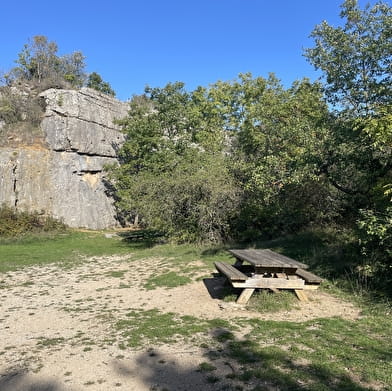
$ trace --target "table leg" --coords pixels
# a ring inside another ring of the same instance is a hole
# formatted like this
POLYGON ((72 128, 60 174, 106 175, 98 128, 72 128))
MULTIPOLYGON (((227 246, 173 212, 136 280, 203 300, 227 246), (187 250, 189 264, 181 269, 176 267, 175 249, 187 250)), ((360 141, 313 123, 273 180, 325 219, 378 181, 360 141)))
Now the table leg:
POLYGON ((295 289, 294 291, 297 297, 300 301, 308 302, 309 301, 307 296, 303 290, 295 289))
POLYGON ((243 265, 243 260, 241 260, 237 258, 236 257, 236 261, 234 265, 235 267, 239 267, 243 265))
POLYGON ((245 288, 240 295, 236 301, 236 303, 241 304, 246 304, 252 295, 255 290, 254 288, 245 288))

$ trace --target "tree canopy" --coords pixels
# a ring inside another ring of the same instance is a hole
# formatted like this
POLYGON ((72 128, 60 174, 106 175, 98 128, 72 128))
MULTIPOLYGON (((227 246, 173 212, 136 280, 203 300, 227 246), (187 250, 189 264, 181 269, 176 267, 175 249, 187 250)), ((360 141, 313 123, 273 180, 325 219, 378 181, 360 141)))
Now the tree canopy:
POLYGON ((118 205, 132 216, 137 215, 143 225, 160 230, 176 240, 222 241, 231 238, 246 240, 295 232, 310 225, 332 224, 349 227, 356 232, 359 248, 365 255, 366 270, 375 278, 383 274, 386 286, 392 279, 390 259, 392 254, 392 170, 391 87, 392 19, 391 6, 382 2, 360 9, 356 0, 345 0, 341 7, 342 27, 332 27, 325 21, 313 29, 314 47, 305 50, 305 56, 323 74, 321 82, 312 82, 306 79, 297 81, 286 89, 272 73, 267 79, 243 73, 234 81, 220 81, 207 87, 200 87, 188 92, 182 82, 171 83, 162 88, 147 88, 144 95, 132 98, 128 117, 121 122, 127 140, 120 151, 120 166, 112 170, 112 182, 117 189, 118 205))
POLYGON ((17 66, 11 69, 5 76, 6 84, 11 84, 22 81, 30 83, 36 88, 40 90, 48 88, 78 88, 85 86, 95 89, 106 94, 114 96, 115 93, 108 83, 102 80, 101 76, 95 72, 88 74, 86 70, 85 57, 80 51, 76 51, 70 54, 58 55, 58 46, 56 42, 48 40, 47 36, 36 35, 25 44, 16 61, 17 66))

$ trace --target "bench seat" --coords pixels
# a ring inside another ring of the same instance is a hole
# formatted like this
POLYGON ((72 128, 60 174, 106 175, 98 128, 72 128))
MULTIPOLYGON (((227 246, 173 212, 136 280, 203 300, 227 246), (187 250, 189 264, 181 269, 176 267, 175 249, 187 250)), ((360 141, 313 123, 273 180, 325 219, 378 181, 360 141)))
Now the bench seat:
POLYGON ((231 281, 245 281, 249 278, 247 276, 235 267, 231 265, 227 264, 223 262, 214 262, 215 266, 218 271, 224 275, 231 281))
POLYGON ((306 283, 313 284, 320 284, 323 280, 323 279, 316 275, 308 271, 306 271, 302 269, 297 269, 296 271, 296 275, 297 275, 306 281, 306 283))

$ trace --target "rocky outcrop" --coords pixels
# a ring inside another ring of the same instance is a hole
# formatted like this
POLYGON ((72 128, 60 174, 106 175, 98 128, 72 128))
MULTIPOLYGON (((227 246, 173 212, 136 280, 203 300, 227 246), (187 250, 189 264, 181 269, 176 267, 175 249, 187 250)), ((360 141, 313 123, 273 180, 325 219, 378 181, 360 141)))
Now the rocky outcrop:
POLYGON ((7 146, 0 149, 0 202, 13 206, 20 210, 37 210, 62 220, 71 227, 83 227, 93 229, 102 229, 118 224, 112 197, 106 183, 104 167, 109 164, 117 164, 117 151, 123 140, 123 136, 114 120, 126 117, 128 105, 113 98, 86 88, 79 91, 50 89, 40 94, 47 104, 41 126, 44 142, 28 145, 20 145, 16 148, 7 146))

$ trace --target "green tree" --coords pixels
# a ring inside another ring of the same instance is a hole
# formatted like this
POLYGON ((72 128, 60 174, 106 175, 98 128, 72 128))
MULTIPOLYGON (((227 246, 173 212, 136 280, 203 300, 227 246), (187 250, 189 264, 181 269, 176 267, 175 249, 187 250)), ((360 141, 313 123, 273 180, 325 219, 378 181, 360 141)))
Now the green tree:
POLYGON ((191 93, 185 91, 183 83, 173 83, 161 88, 147 88, 144 96, 135 98, 131 101, 129 115, 121 124, 126 135, 126 141, 119 154, 121 163, 120 167, 113 169, 112 176, 116 188, 120 206, 131 214, 140 214, 142 223, 148 227, 162 231, 178 241, 207 241, 218 242, 228 237, 231 220, 238 209, 238 191, 228 169, 226 155, 222 152, 225 146, 223 128, 219 123, 219 119, 211 110, 212 106, 208 101, 205 89, 200 88, 191 93))
POLYGON ((271 236, 300 228, 312 221, 334 216, 334 208, 329 208, 330 203, 320 201, 326 195, 317 172, 317 161, 327 130, 328 111, 318 84, 313 84, 306 80, 295 82, 291 88, 285 89, 273 74, 267 79, 259 77, 254 79, 249 74, 240 76, 240 80, 232 84, 232 113, 230 123, 237 128, 233 135, 232 165, 235 176, 244 190, 244 197, 242 207, 242 219, 237 225, 242 232, 251 236, 260 232, 271 236))
POLYGON ((96 72, 92 72, 88 77, 86 86, 88 87, 104 93, 111 96, 115 96, 115 92, 111 87, 109 83, 102 80, 101 76, 97 73, 96 72))
POLYGON ((81 52, 75 52, 71 54, 62 56, 57 55, 58 47, 56 43, 48 40, 46 36, 35 36, 25 45, 23 49, 19 54, 16 62, 18 66, 12 69, 8 75, 8 80, 23 80, 37 84, 41 90, 46 88, 55 87, 65 87, 69 86, 76 87, 81 87, 85 81, 85 58, 81 52))
POLYGON ((392 210, 389 192, 392 180, 392 38, 392 9, 388 4, 380 2, 372 7, 368 5, 364 10, 360 9, 356 0, 346 0, 342 5, 341 17, 345 19, 345 26, 334 28, 324 22, 315 28, 312 35, 315 39, 315 47, 306 51, 306 55, 311 63, 324 74, 326 96, 335 111, 335 120, 330 132, 330 137, 325 145, 324 162, 320 166, 322 171, 336 188, 345 193, 351 215, 356 218, 361 232, 360 240, 365 259, 367 272, 376 280, 379 275, 383 276, 384 286, 390 285, 392 278, 392 270, 390 256, 392 250, 391 233, 391 216, 392 210))
POLYGON ((32 40, 27 44, 25 44, 23 49, 19 54, 16 63, 20 65, 14 70, 18 77, 30 80, 36 79, 40 83, 45 78, 49 77, 59 67, 59 60, 57 54, 58 48, 56 42, 49 42, 45 36, 34 36, 32 40))
MULTIPOLYGON (((378 3, 373 7, 367 6, 363 11, 359 8, 356 0, 346 0, 342 5, 341 17, 345 19, 344 27, 333 28, 325 22, 315 28, 312 34, 315 40, 315 47, 307 50, 306 55, 310 62, 323 72, 326 83, 324 88, 327 98, 336 110, 336 120, 332 129, 322 169, 335 185, 339 183, 347 183, 336 187, 350 194, 363 194, 367 199, 375 184, 387 176, 391 166, 391 133, 392 65, 392 8, 385 3, 378 3)), ((367 202, 363 197, 361 202, 367 202)))
MULTIPOLYGON (((144 96, 132 100, 128 117, 121 123, 128 138, 120 152, 121 165, 114 175, 121 206, 133 213, 140 213, 147 225, 167 231, 175 236, 192 240, 198 239, 219 241, 234 233, 233 227, 256 230, 282 231, 282 225, 286 230, 308 223, 316 214, 317 208, 312 208, 307 213, 303 195, 309 193, 310 185, 319 186, 314 157, 323 137, 323 122, 327 113, 327 105, 321 101, 320 87, 306 80, 294 84, 291 89, 285 90, 272 74, 269 79, 254 78, 248 73, 231 82, 219 82, 207 88, 200 87, 188 93, 182 83, 169 84, 163 88, 147 88, 144 96), (290 216, 295 223, 287 223, 290 216)), ((313 203, 320 193, 316 192, 313 203)))
POLYGON ((332 27, 325 21, 314 29, 311 35, 315 41, 315 47, 306 50, 305 55, 315 67, 323 72, 325 83, 325 91, 331 103, 349 112, 354 116, 366 116, 372 113, 376 107, 389 102, 392 94, 392 80, 391 75, 392 65, 392 8, 386 3, 379 2, 371 8, 368 4, 364 10, 359 9, 357 0, 347 0, 342 3, 340 16, 346 20, 343 27, 332 27))

